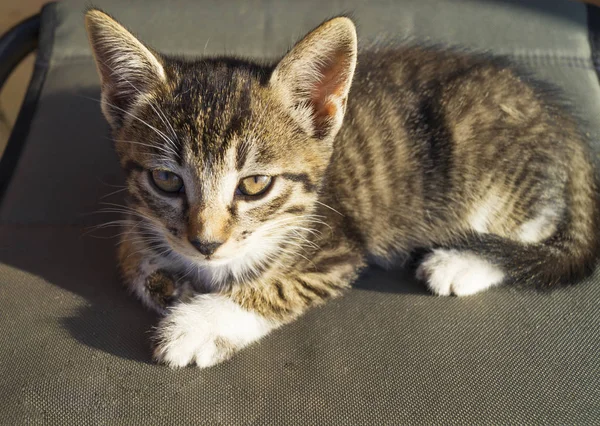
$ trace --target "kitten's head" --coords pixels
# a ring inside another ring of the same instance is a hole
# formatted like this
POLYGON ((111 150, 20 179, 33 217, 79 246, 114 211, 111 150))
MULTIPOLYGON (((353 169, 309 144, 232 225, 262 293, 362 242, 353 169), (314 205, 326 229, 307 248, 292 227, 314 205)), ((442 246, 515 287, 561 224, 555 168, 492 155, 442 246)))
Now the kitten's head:
POLYGON ((318 220, 313 216, 317 198, 332 152, 333 140, 341 125, 356 61, 356 31, 349 18, 339 17, 325 22, 300 41, 275 66, 263 66, 231 58, 184 60, 160 55, 143 44, 112 18, 97 9, 86 13, 87 30, 101 80, 103 113, 112 127, 116 149, 127 174, 131 206, 135 211, 132 224, 154 248, 205 269, 225 271, 235 279, 295 245, 302 234, 318 220))

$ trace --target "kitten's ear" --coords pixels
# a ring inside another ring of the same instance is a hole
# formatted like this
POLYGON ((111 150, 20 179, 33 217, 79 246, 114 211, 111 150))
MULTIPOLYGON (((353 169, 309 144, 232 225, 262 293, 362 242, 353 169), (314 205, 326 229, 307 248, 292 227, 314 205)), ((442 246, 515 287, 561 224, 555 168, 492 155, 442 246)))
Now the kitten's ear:
POLYGON ((341 125, 356 64, 357 50, 357 39, 355 26, 349 18, 337 17, 326 22, 311 32, 295 45, 276 67, 270 79, 270 84, 279 94, 281 99, 291 111, 292 115, 305 130, 315 138, 322 139, 334 137, 341 125))
POLYGON ((140 96, 149 93, 152 89, 165 80, 165 72, 160 58, 144 45, 125 28, 108 15, 98 9, 90 9, 85 16, 85 23, 88 36, 101 80, 102 96, 102 109, 105 116, 114 129, 119 127, 130 108, 140 96))

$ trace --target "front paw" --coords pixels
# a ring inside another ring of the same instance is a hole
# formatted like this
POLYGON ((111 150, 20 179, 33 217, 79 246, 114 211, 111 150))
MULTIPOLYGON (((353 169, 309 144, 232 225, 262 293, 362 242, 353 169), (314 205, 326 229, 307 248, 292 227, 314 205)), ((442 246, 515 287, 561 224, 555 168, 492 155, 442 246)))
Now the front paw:
POLYGON ((152 273, 146 278, 144 286, 150 302, 156 310, 164 314, 167 308, 179 301, 186 301, 190 299, 192 294, 192 290, 190 284, 186 282, 181 283, 177 283, 174 277, 165 270, 159 269, 152 273))
POLYGON ((193 364, 203 368, 208 367, 229 359, 237 350, 236 346, 227 339, 218 335, 210 324, 203 321, 193 321, 194 313, 184 312, 190 309, 184 305, 173 309, 172 313, 164 318, 158 326, 155 336, 156 344, 153 355, 154 360, 174 368, 178 368, 193 364))
POLYGON ((145 283, 145 288, 152 301, 161 308, 164 309, 174 302, 175 280, 163 270, 157 270, 147 277, 145 283))
POLYGON ((161 320, 156 330, 155 337, 156 344, 154 352, 154 359, 159 362, 175 368, 194 364, 202 368, 211 366, 228 359, 240 349, 265 335, 273 328, 273 324, 256 314, 244 310, 239 306, 223 296, 211 294, 197 296, 188 303, 182 303, 171 308, 169 314, 161 320))

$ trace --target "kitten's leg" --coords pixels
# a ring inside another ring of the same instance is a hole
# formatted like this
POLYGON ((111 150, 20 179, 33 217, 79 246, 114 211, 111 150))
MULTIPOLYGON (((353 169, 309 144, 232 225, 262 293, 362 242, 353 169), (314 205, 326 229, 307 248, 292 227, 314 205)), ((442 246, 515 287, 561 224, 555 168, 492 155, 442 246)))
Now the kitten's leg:
POLYGON ((450 249, 436 249, 425 257, 417 270, 417 278, 426 282, 428 287, 434 294, 446 296, 453 294, 459 296, 470 295, 500 284, 504 279, 505 274, 499 267, 473 252, 450 249))
POLYGON ((155 335, 156 345, 154 354, 155 359, 172 367, 183 367, 189 364, 195 364, 200 367, 207 367, 218 363, 227 359, 238 350, 259 339, 284 322, 280 319, 261 315, 255 311, 243 308, 227 294, 204 294, 195 296, 187 303, 182 303, 172 307, 169 313, 159 324, 155 335))
POLYGON ((134 295, 141 300, 144 305, 150 309, 161 314, 165 314, 168 307, 181 300, 190 300, 193 290, 190 283, 178 280, 175 275, 169 272, 167 268, 168 264, 165 260, 156 257, 142 247, 134 245, 128 240, 123 240, 119 246, 118 256, 121 273, 125 284, 134 295))
POLYGON ((182 367, 192 363, 200 367, 207 367, 227 359, 240 349, 256 341, 274 329, 293 320, 311 306, 322 303, 329 298, 337 295, 351 284, 362 264, 362 259, 353 259, 331 258, 324 258, 321 267, 318 258, 314 263, 316 268, 308 272, 291 272, 284 277, 277 273, 252 282, 242 283, 226 293, 197 295, 188 303, 182 303, 171 308, 170 312, 159 324, 156 335, 155 359, 172 367, 182 367), (324 270, 320 273, 314 270, 324 270))
MULTIPOLYGON (((537 216, 523 223, 507 235, 502 236, 485 232, 476 232, 465 235, 448 248, 436 249, 425 257, 417 271, 417 278, 425 281, 432 292, 439 295, 453 295, 461 296, 470 295, 500 284, 506 279, 514 281, 515 272, 524 271, 523 265, 519 266, 522 262, 534 264, 544 259, 544 247, 535 245, 541 243, 555 233, 560 215, 555 209, 541 207, 537 216), (537 251, 541 253, 532 258, 530 254, 537 251)), ((486 223, 490 218, 484 218, 486 223)))

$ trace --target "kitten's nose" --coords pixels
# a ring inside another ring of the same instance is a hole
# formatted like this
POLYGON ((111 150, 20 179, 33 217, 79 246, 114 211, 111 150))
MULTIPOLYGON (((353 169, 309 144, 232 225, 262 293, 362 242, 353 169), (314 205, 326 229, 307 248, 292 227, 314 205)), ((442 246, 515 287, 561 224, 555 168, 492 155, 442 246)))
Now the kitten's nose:
POLYGON ((192 245, 204 256, 209 256, 213 254, 218 248, 218 247, 222 245, 222 242, 211 242, 203 241, 197 238, 189 240, 192 245))

